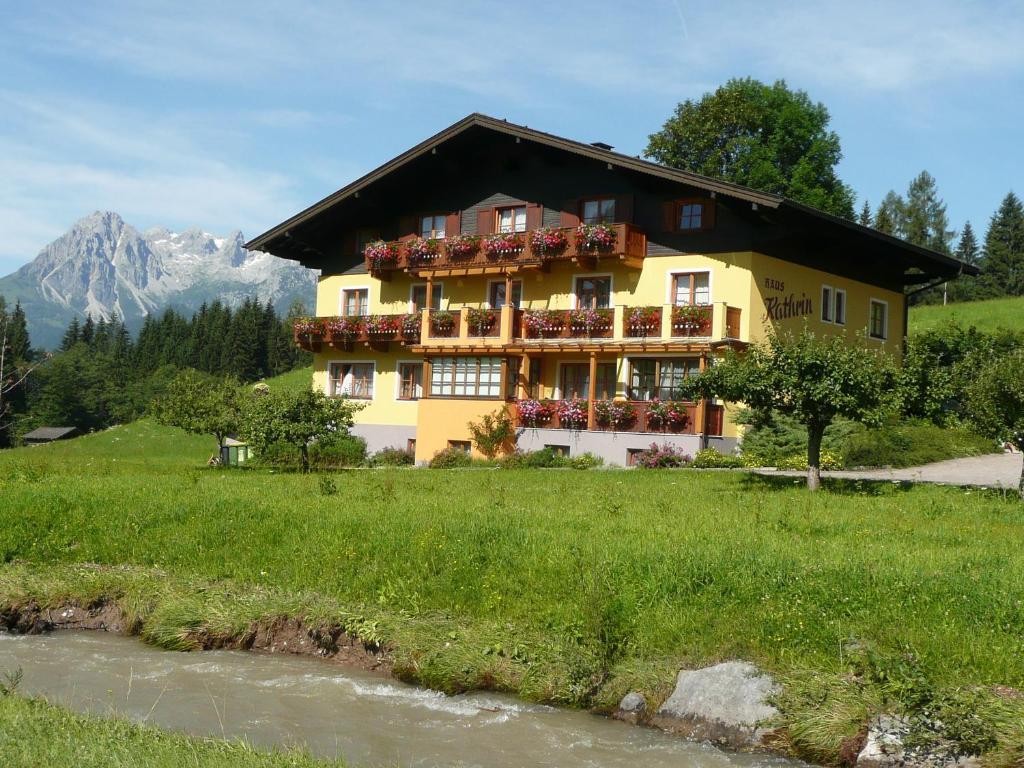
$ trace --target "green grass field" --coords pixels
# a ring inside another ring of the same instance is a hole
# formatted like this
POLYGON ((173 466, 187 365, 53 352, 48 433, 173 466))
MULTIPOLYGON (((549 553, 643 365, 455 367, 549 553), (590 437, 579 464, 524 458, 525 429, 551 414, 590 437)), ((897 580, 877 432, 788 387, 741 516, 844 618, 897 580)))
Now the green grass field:
POLYGON ((981 330, 992 331, 999 329, 1024 330, 1024 297, 1014 297, 972 302, 955 303, 948 305, 924 305, 911 307, 909 325, 911 333, 934 329, 950 322, 954 322, 967 327, 974 326, 981 330))
MULTIPOLYGON (((857 671, 883 688, 866 687, 854 710, 862 715, 890 695, 907 704, 906 687, 925 683, 930 694, 998 684, 1024 688, 1024 504, 998 494, 949 488, 848 485, 809 495, 798 480, 775 481, 739 473, 694 471, 356 470, 333 475, 335 492, 316 475, 205 468, 213 442, 144 421, 61 443, 0 453, 0 604, 112 598, 141 619, 146 639, 170 647, 192 647, 196 630, 238 635, 262 615, 301 614, 339 623, 393 648, 398 675, 448 691, 487 686, 550 702, 607 709, 629 688, 664 697, 676 669, 736 657, 749 659, 794 682, 784 713, 793 727, 822 708, 801 679, 844 681, 850 675, 850 645, 871 651, 857 671), (82 562, 135 568, 102 570, 77 568, 82 562), (910 680, 888 695, 885 680, 910 680)), ((796 751, 823 759, 861 722, 839 718, 796 744, 796 751)))
POLYGON ((0 697, 0 753, 7 768, 37 768, 41 766, 73 765, 77 768, 108 768, 112 766, 131 766, 135 768, 179 768, 183 766, 202 766, 212 768, 343 768, 344 763, 317 761, 300 752, 272 752, 260 751, 237 741, 192 738, 130 723, 125 720, 76 715, 61 707, 49 704, 39 699, 24 699, 13 696, 0 697))

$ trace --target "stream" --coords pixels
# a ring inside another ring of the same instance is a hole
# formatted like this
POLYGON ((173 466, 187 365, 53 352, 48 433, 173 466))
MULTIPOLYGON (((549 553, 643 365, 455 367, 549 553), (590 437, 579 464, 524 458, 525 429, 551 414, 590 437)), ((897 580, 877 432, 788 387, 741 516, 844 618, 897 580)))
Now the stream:
POLYGON ((480 693, 452 696, 408 685, 380 674, 337 666, 310 658, 228 651, 181 653, 158 650, 132 638, 96 631, 65 631, 43 636, 23 636, 0 633, 0 672, 23 669, 24 677, 19 694, 38 695, 81 712, 121 716, 193 735, 238 738, 260 746, 305 746, 318 757, 343 757, 358 766, 479 766, 484 767, 559 766, 727 768, 796 767, 800 763, 766 755, 730 754, 708 745, 693 744, 652 729, 640 728, 581 712, 531 704, 500 694, 480 693))

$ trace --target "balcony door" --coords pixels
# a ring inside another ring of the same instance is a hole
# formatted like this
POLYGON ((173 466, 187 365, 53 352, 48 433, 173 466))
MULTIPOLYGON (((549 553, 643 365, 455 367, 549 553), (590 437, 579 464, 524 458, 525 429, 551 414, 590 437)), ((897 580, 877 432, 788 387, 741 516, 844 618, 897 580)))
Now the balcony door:
POLYGON ((344 289, 342 292, 342 314, 346 316, 365 316, 369 314, 368 288, 359 288, 357 289, 344 289))
POLYGON ((598 276, 576 277, 575 284, 576 307, 582 309, 605 309, 610 307, 611 283, 611 276, 598 276))
MULTIPOLYGON (((560 398, 565 399, 587 399, 589 395, 589 363, 563 363, 561 367, 560 386, 560 398)), ((616 363, 598 363, 597 368, 596 397, 603 400, 614 399, 616 386, 616 363)))
MULTIPOLYGON (((426 284, 415 284, 411 286, 410 297, 410 311, 415 312, 422 311, 426 306, 426 284)), ((430 310, 440 310, 443 290, 443 284, 434 282, 433 287, 430 310)))
POLYGON ((710 305, 710 272, 704 272, 682 273, 673 275, 673 303, 677 306, 700 305, 710 305))
MULTIPOLYGON (((490 283, 488 300, 489 304, 492 309, 500 309, 505 306, 507 302, 506 291, 506 282, 503 280, 490 283)), ((512 291, 511 306, 516 309, 520 308, 522 297, 522 280, 514 280, 512 283, 512 291)))

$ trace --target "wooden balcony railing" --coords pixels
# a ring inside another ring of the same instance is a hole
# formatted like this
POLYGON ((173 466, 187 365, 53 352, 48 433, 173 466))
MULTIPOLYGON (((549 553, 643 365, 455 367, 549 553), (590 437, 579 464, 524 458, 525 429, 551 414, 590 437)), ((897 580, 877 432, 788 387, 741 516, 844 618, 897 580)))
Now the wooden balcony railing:
MULTIPOLYGON (((612 402, 619 406, 619 415, 625 410, 629 415, 614 423, 609 419, 598 416, 594 431, 637 432, 655 434, 701 434, 698 402, 681 402, 656 404, 649 401, 633 401, 617 400, 612 402)), ((577 415, 581 410, 585 418, 567 421, 560 415, 562 401, 542 400, 538 401, 519 401, 511 406, 511 411, 516 427, 523 428, 586 430, 587 401, 577 401, 580 407, 576 411, 577 415)), ((724 418, 724 409, 722 405, 707 403, 705 407, 705 434, 713 436, 721 435, 724 418)))
POLYGON ((390 341, 405 344, 415 344, 421 340, 421 318, 419 313, 406 314, 384 314, 365 316, 347 316, 304 318, 296 321, 293 327, 294 342, 300 347, 309 351, 319 351, 325 344, 343 349, 352 347, 356 344, 385 347, 390 341))
POLYGON ((614 338, 614 312, 610 309, 598 309, 596 310, 517 310, 515 326, 519 338, 536 339, 614 338))
POLYGON ((614 258, 635 262, 645 259, 647 246, 646 234, 635 225, 623 223, 605 225, 613 242, 606 245, 587 244, 585 226, 565 228, 546 228, 521 232, 478 236, 465 235, 432 241, 430 247, 423 247, 418 240, 392 242, 384 259, 363 254, 368 272, 381 279, 387 279, 391 273, 402 270, 417 273, 445 270, 473 269, 482 271, 510 266, 539 265, 560 261, 614 258), (545 233, 549 236, 548 241, 556 241, 554 245, 543 243, 545 233))

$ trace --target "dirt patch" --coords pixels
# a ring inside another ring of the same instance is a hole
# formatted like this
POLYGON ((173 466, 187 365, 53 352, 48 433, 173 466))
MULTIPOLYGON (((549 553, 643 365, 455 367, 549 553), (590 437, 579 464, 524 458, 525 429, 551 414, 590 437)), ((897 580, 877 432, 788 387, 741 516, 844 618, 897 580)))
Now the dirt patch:
MULTIPOLYGON (((282 653, 316 657, 348 667, 390 673, 392 669, 391 657, 386 650, 363 642, 338 626, 311 625, 302 619, 281 616, 262 620, 251 625, 242 636, 224 636, 197 629, 191 636, 202 650, 233 649, 267 653, 282 653)), ((0 606, 0 628, 19 634, 40 634, 60 630, 98 630, 127 635, 139 635, 144 627, 138 622, 129 622, 119 607, 114 603, 102 602, 87 606, 69 604, 54 608, 43 608, 33 601, 21 606, 0 606)))

